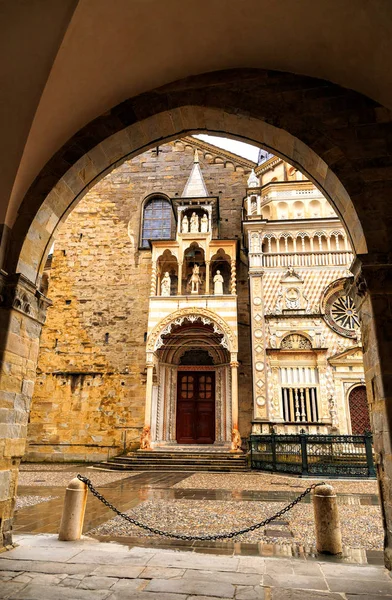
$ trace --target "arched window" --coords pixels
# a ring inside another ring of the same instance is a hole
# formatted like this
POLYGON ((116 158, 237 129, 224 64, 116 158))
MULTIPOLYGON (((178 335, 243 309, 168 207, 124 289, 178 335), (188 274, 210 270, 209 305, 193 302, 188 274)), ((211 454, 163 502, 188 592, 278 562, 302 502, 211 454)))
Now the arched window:
POLYGON ((170 202, 166 198, 157 196, 150 199, 144 204, 143 214, 141 248, 149 248, 148 240, 161 239, 170 239, 172 231, 172 208, 170 202))

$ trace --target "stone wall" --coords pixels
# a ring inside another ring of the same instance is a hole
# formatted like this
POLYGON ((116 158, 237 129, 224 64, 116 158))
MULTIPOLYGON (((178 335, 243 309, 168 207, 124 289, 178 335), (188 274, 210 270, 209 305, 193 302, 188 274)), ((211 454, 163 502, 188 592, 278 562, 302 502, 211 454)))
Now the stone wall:
MULTIPOLYGON (((192 167, 195 144, 185 141, 166 144, 157 150, 149 151, 115 169, 86 195, 59 230, 53 257, 48 295, 53 302, 42 334, 36 384, 29 426, 27 460, 100 460, 138 446, 144 415, 145 389, 145 341, 151 269, 151 251, 139 249, 141 210, 143 199, 153 192, 163 192, 170 197, 181 196, 192 167)), ((200 164, 208 192, 220 198, 220 238, 241 238, 241 209, 250 167, 226 159, 218 154, 200 150, 200 164)), ((241 253, 238 263, 237 276, 239 303, 239 351, 240 427, 243 437, 250 433, 252 403, 249 324, 248 266, 245 254, 241 253)))

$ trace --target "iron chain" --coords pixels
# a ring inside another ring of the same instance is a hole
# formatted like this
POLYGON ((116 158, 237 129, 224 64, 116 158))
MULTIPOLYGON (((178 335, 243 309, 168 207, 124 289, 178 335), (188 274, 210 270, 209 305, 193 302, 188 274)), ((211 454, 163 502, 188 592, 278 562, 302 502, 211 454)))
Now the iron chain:
POLYGON ((313 484, 305 490, 296 498, 292 502, 272 516, 260 522, 239 530, 227 533, 223 533, 200 536, 173 533, 160 530, 140 522, 119 510, 112 504, 101 494, 97 491, 90 480, 86 477, 78 473, 77 478, 87 485, 92 494, 106 506, 118 515, 134 525, 156 535, 182 540, 189 541, 195 540, 200 541, 210 541, 226 539, 230 539, 262 527, 277 519, 289 511, 306 497, 312 490, 321 485, 324 485, 324 482, 313 484))

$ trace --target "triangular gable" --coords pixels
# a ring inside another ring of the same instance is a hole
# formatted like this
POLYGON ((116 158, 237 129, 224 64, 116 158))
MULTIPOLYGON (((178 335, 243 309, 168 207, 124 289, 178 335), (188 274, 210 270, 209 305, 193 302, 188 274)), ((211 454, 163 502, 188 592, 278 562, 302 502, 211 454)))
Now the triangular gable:
POLYGON ((361 346, 357 346, 351 347, 335 355, 331 356, 328 360, 329 363, 334 365, 341 364, 346 364, 350 362, 358 363, 362 363, 363 359, 363 355, 361 346))
POLYGON ((208 197, 208 193, 200 167, 199 162, 197 149, 195 149, 194 156, 194 162, 193 167, 184 189, 182 196, 184 198, 204 198, 208 197))

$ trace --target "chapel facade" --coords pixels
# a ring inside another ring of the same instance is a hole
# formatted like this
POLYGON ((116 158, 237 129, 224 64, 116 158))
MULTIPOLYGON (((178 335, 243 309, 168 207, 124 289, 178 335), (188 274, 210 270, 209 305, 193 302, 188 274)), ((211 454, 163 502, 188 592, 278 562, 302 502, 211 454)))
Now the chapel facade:
POLYGON ((353 302, 344 290, 353 256, 349 240, 336 214, 321 193, 300 172, 280 159, 261 150, 258 164, 190 137, 147 152, 120 166, 89 191, 60 229, 52 258, 48 259, 43 284, 52 303, 43 332, 29 430, 27 460, 101 460, 131 449, 152 449, 210 446, 219 450, 240 451, 243 439, 256 432, 362 433, 370 428, 364 381, 360 330, 353 302))

